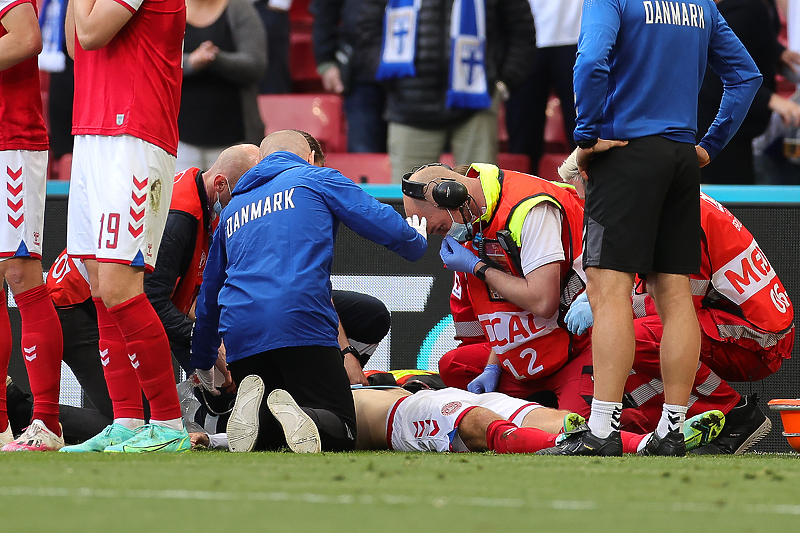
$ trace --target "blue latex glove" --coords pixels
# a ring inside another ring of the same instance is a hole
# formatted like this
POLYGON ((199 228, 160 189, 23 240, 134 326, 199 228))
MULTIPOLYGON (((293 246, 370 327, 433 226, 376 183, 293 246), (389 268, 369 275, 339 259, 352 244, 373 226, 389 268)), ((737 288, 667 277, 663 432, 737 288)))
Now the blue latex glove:
POLYGON ((485 368, 482 374, 481 374, 470 382, 467 387, 468 391, 476 394, 480 394, 488 392, 494 392, 496 389, 502 372, 501 368, 496 364, 488 364, 485 368))
POLYGON ((593 325, 593 316, 586 292, 582 292, 572 303, 565 316, 565 322, 568 330, 573 333, 579 335, 584 333, 587 329, 593 325))
POLYGON ((452 271, 468 273, 473 275, 475 266, 480 260, 476 255, 450 236, 444 236, 440 250, 440 256, 446 268, 452 271))

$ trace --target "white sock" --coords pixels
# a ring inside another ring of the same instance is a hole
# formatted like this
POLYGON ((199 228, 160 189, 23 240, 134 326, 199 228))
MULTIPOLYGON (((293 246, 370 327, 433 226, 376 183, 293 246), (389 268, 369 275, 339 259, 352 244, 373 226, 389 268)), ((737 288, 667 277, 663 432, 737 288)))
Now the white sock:
POLYGON ((620 419, 622 408, 622 403, 616 402, 608 402, 592 399, 591 411, 588 424, 591 431, 596 437, 603 438, 607 438, 611 433, 620 429, 620 419))
POLYGON ((664 404, 662 410, 662 414, 655 432, 658 438, 662 438, 669 432, 673 431, 682 432, 688 408, 685 406, 664 404))
POLYGON ((127 418, 115 418, 113 422, 115 424, 120 425, 132 430, 135 430, 144 425, 145 423, 144 419, 127 418))
POLYGON ((152 419, 150 421, 151 424, 157 425, 175 430, 176 431, 180 431, 184 429, 183 421, 180 417, 176 419, 173 419, 165 421, 160 421, 152 419))

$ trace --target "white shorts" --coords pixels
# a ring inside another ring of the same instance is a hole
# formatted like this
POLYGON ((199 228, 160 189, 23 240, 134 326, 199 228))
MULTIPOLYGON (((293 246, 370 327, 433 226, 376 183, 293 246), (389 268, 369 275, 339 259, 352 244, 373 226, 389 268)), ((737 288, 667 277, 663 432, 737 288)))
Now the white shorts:
POLYGON ((510 397, 501 393, 474 394, 457 388, 447 388, 440 390, 424 390, 399 399, 390 410, 387 421, 387 439, 391 449, 402 451, 465 452, 469 451, 458 436, 457 427, 463 416, 474 407, 483 407, 516 424, 520 423, 529 412, 542 406, 538 404, 510 397))
POLYGON ((95 259, 100 262, 121 263, 153 270, 170 205, 174 180, 175 158, 159 147, 129 135, 113 136, 84 135, 75 137, 68 209, 67 251, 73 257, 95 259))
POLYGON ((476 405, 487 409, 493 412, 520 427, 528 413, 543 406, 537 403, 527 401, 511 397, 505 394, 496 392, 479 394, 476 405))
POLYGON ((46 190, 48 151, 0 150, 0 167, 7 182, 7 186, 3 188, 7 201, 1 206, 5 213, 0 214, 0 259, 4 260, 13 257, 32 257, 41 260, 42 239, 46 190))

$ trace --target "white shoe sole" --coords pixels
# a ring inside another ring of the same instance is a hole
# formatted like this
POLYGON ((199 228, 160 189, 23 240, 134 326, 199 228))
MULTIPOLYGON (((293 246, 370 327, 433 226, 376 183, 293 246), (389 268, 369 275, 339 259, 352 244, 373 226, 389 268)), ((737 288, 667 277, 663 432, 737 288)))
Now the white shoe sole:
POLYGON ((772 426, 771 420, 766 417, 764 421, 758 429, 751 434, 733 454, 736 455, 743 454, 753 447, 766 436, 770 433, 772 426))
POLYGON ((259 413, 265 389, 262 379, 256 375, 251 375, 244 378, 240 384, 234 405, 226 427, 229 447, 230 452, 251 452, 255 446, 259 429, 259 413))
POLYGON ((310 417, 301 409, 288 392, 282 389, 275 389, 267 396, 267 405, 270 411, 282 427, 289 448, 296 453, 319 453, 321 449, 321 442, 318 429, 310 417))

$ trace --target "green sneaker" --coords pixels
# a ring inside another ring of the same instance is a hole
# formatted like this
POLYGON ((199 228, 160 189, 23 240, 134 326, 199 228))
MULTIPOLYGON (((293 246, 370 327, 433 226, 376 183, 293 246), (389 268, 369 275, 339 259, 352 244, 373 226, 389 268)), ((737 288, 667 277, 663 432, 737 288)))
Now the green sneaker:
POLYGON ((556 439, 555 443, 558 444, 570 435, 579 430, 585 429, 586 421, 584 417, 576 413, 568 413, 564 418, 561 432, 559 434, 556 439))
POLYGON ((122 452, 129 453, 166 452, 170 452, 177 453, 191 451, 191 444, 189 435, 185 429, 178 431, 162 426, 154 424, 148 424, 138 429, 136 434, 129 439, 121 443, 106 447, 103 451, 113 453, 118 453, 122 452))
POLYGON ((725 421, 725 414, 718 410, 711 410, 700 414, 696 415, 685 421, 683 428, 683 433, 687 451, 693 450, 712 441, 719 435, 723 428, 725 421))
POLYGON ((90 452, 102 452, 109 446, 119 444, 129 439, 135 435, 135 431, 121 425, 112 423, 101 432, 88 440, 80 444, 67 446, 60 449, 61 452, 81 453, 90 452))

